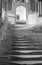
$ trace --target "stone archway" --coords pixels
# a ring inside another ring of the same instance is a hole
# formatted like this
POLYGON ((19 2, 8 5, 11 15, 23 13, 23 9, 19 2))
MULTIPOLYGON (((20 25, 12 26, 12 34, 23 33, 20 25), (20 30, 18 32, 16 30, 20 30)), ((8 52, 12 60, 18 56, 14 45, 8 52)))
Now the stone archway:
POLYGON ((17 18, 16 19, 20 21, 26 21, 26 7, 21 5, 21 6, 16 7, 16 16, 17 18))

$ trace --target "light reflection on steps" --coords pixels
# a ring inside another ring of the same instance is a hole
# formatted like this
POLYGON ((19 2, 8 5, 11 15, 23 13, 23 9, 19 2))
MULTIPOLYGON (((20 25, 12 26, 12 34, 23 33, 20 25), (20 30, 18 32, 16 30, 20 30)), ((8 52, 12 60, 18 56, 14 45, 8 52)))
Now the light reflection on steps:
POLYGON ((30 50, 28 49, 32 50, 35 49, 39 49, 39 46, 18 46, 10 49, 13 50, 22 50, 20 49, 25 50, 30 50))
POLYGON ((17 51, 13 50, 10 52, 15 52, 26 53, 37 52, 41 52, 42 54, 42 50, 15 50, 17 51))
POLYGON ((34 64, 38 63, 39 64, 40 63, 41 65, 42 61, 40 61, 34 60, 36 61, 33 60, 31 61, 10 61, 10 63, 14 63, 21 64, 34 64))
POLYGON ((42 57, 42 55, 8 55, 14 57, 26 58, 35 58, 42 57))

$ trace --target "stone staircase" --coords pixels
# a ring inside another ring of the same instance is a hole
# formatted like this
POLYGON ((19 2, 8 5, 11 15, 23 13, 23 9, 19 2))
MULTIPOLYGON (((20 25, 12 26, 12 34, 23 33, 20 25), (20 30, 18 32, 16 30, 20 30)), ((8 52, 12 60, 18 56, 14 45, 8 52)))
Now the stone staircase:
POLYGON ((20 36, 21 37, 16 37, 16 38, 12 40, 12 43, 10 47, 9 59, 9 63, 14 65, 14 63, 19 64, 29 64, 42 63, 41 60, 42 62, 42 50, 39 46, 38 44, 34 44, 37 42, 33 42, 32 40, 32 42, 28 40, 29 41, 25 40, 25 38, 20 36))
MULTIPOLYGON (((9 45, 8 56, 7 54, 2 57, 9 59, 8 60, 9 65, 18 65, 16 64, 20 65, 27 64, 27 65, 32 64, 41 64, 42 62, 42 42, 38 41, 40 40, 38 39, 37 38, 33 33, 33 35, 29 35, 29 32, 28 35, 23 35, 19 32, 16 36, 16 33, 18 32, 14 31, 14 27, 11 28, 11 30, 9 26, 8 29, 6 32, 6 36, 5 40, 7 37, 7 44, 9 45)), ((22 32, 24 33, 23 30, 22 32)), ((5 45, 5 42, 4 43, 5 45)))

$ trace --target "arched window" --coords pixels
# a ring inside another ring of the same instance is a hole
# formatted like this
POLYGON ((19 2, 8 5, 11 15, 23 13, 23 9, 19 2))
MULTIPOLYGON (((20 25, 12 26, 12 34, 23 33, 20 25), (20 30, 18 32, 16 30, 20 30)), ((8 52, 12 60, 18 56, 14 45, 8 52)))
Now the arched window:
POLYGON ((36 0, 29 0, 30 6, 29 4, 30 9, 29 10, 33 12, 38 12, 38 1, 36 0))
POLYGON ((7 11, 7 1, 5 1, 5 11, 7 11))
POLYGON ((35 10, 35 0, 31 0, 30 3, 32 12, 36 11, 35 10))
POLYGON ((2 0, 0 0, 0 18, 2 14, 2 0))
POLYGON ((39 16, 42 16, 42 0, 38 0, 39 2, 39 16))
POLYGON ((12 0, 8 0, 8 10, 12 10, 12 0))

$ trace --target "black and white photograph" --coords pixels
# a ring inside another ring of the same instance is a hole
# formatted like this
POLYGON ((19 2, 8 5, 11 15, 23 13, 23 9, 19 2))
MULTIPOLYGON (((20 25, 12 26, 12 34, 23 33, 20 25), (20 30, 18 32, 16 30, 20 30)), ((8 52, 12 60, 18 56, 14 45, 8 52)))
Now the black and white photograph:
POLYGON ((42 65, 42 0, 0 0, 0 65, 42 65))

